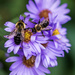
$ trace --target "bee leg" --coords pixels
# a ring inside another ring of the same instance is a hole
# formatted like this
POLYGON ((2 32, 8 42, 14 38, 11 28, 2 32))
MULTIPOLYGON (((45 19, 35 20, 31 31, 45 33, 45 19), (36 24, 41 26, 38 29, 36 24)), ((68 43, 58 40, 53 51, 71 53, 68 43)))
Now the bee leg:
POLYGON ((40 23, 40 19, 39 18, 38 25, 40 23))
POLYGON ((27 25, 26 22, 25 25, 27 25))
POLYGON ((43 31, 41 31, 43 37, 45 37, 45 34, 44 36, 43 31))
POLYGON ((25 28, 24 30, 28 29, 32 29, 28 27, 29 28, 25 28))
POLYGON ((36 24, 38 23, 31 21, 30 20, 31 23, 36 24))

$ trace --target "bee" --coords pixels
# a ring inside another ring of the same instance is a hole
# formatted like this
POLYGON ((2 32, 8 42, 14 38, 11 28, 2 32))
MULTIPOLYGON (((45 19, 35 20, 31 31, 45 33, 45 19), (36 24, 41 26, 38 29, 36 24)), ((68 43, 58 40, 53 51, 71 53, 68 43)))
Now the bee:
POLYGON ((24 33, 25 24, 21 19, 20 21, 16 23, 16 29, 17 29, 15 37, 14 35, 14 40, 15 44, 19 45, 21 41, 22 39, 23 41, 24 33))
MULTIPOLYGON (((33 33, 41 32, 44 37, 43 31, 47 31, 52 29, 53 28, 49 26, 48 27, 49 23, 48 19, 44 19, 41 23, 40 20, 38 24, 34 22, 30 21, 36 25, 32 28, 31 28, 33 33)), ((28 29, 30 29, 29 27, 28 29)))
POLYGON ((4 36, 9 39, 10 39, 14 37, 14 41, 16 45, 19 45, 20 44, 24 37, 24 29, 26 24, 22 21, 24 20, 21 20, 17 22, 15 26, 15 28, 8 36, 4 36))

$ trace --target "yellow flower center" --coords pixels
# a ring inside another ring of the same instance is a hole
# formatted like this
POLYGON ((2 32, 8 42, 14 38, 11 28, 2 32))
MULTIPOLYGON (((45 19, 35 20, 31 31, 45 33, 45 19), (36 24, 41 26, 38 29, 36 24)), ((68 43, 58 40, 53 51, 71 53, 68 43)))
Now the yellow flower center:
POLYGON ((47 9, 43 10, 42 10, 39 15, 41 19, 42 17, 47 18, 48 18, 48 14, 51 13, 52 15, 52 12, 50 10, 47 9))
POLYGON ((36 57, 35 56, 31 56, 27 61, 26 57, 23 58, 23 63, 26 67, 30 68, 28 67, 33 67, 35 62, 36 57))
POLYGON ((28 43, 31 39, 32 33, 31 31, 27 30, 25 30, 24 39, 24 41, 28 43))
POLYGON ((55 29, 53 32, 52 36, 60 34, 58 29, 55 29))

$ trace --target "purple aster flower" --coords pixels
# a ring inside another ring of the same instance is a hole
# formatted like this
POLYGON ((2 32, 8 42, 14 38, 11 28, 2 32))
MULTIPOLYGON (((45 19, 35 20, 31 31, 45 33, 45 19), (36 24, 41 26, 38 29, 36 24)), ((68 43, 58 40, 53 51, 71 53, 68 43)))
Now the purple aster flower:
MULTIPOLYGON (((22 48, 23 49, 24 55, 29 58, 33 53, 35 54, 35 53, 38 54, 38 53, 41 53, 41 50, 44 47, 41 45, 41 43, 47 43, 48 37, 44 37, 42 36, 40 37, 40 36, 37 36, 37 34, 40 35, 41 33, 34 34, 31 32, 31 30, 28 29, 24 30, 23 36, 24 38, 23 38, 23 41, 20 42, 20 44, 16 44, 14 40, 14 36, 15 36, 15 34, 12 35, 11 36, 8 36, 8 38, 10 40, 6 41, 6 43, 5 43, 5 47, 10 47, 8 48, 7 53, 9 53, 13 51, 15 55, 19 51, 20 48, 22 48)), ((7 22, 5 23, 5 26, 8 26, 8 28, 5 28, 5 30, 12 33, 12 32, 15 33, 12 31, 17 27, 15 27, 15 24, 11 23, 11 22, 7 22), (8 29, 10 29, 8 30, 8 29), (13 28, 13 29, 12 29, 13 28), (10 30, 10 31, 9 30, 10 30)), ((31 28, 31 26, 33 27, 33 25, 29 22, 29 16, 25 18, 25 21, 23 16, 20 16, 20 19, 19 20, 22 20, 25 24, 28 24, 26 25, 26 28, 30 27, 31 28), (30 25, 31 25, 31 26, 30 25)), ((6 35, 5 37, 7 37, 6 35)))
MULTIPOLYGON (((45 44, 41 44, 46 48, 44 49, 43 50, 42 48, 41 53, 38 58, 42 59, 41 60, 41 62, 46 68, 50 67, 54 67, 58 65, 57 61, 57 57, 64 57, 64 53, 62 49, 60 48, 62 47, 56 48, 55 49, 55 45, 53 41, 51 41, 45 44)), ((39 62, 40 62, 40 61, 39 60, 39 62)))
POLYGON ((53 29, 49 32, 51 33, 50 36, 50 40, 53 40, 56 48, 59 49, 57 48, 61 47, 61 49, 66 51, 68 54, 68 50, 70 50, 69 46, 70 48, 71 46, 71 44, 70 44, 68 39, 66 37, 67 31, 66 33, 67 29, 66 28, 62 28, 62 27, 59 23, 58 21, 57 23, 53 24, 52 23, 52 27, 53 29))
MULTIPOLYGON (((67 15, 65 14, 67 14, 71 11, 68 9, 66 9, 67 5, 66 3, 60 6, 59 7, 60 3, 60 0, 34 0, 35 2, 35 3, 31 0, 29 0, 29 4, 26 5, 28 6, 26 6, 29 12, 30 11, 30 13, 28 12, 25 12, 25 15, 30 15, 31 18, 38 19, 43 18, 41 17, 48 18, 49 16, 49 13, 53 18, 57 16, 56 21, 59 21, 59 23, 63 24, 69 21, 70 20, 72 19, 67 15)), ((50 19, 51 18, 49 18, 49 19, 50 19)))
MULTIPOLYGON (((38 54, 41 53, 41 49, 44 49, 44 47, 41 44, 44 44, 47 43, 48 37, 44 37, 42 36, 40 37, 39 35, 41 35, 41 33, 40 34, 36 34, 31 36, 31 39, 28 41, 28 37, 24 39, 27 40, 27 41, 25 41, 23 42, 23 52, 24 52, 24 54, 26 57, 30 57, 34 53, 35 54, 35 53, 38 54), (37 35, 38 35, 38 36, 37 35), (27 43, 28 42, 28 43, 27 43)), ((27 35, 27 34, 26 35, 27 35)))
POLYGON ((10 39, 9 40, 5 42, 5 46, 6 48, 9 47, 7 51, 7 53, 9 53, 13 51, 14 53, 15 54, 16 54, 21 46, 21 44, 17 45, 15 44, 14 39, 14 38, 10 39))
MULTIPOLYGON (((44 44, 42 42, 41 45, 45 48, 41 49, 41 53, 38 58, 40 58, 42 62, 42 63, 46 68, 51 67, 57 66, 57 57, 64 57, 64 51, 62 50, 66 50, 67 53, 68 51, 70 48, 68 48, 72 45, 69 44, 69 40, 65 37, 67 33, 66 31, 67 29, 66 28, 62 28, 62 27, 58 21, 57 22, 56 24, 56 19, 54 19, 58 17, 53 18, 53 17, 50 17, 50 14, 49 17, 50 18, 51 18, 53 19, 50 19, 50 22, 52 22, 48 25, 52 27, 52 29, 47 31, 43 31, 45 36, 48 36, 50 38, 46 41, 48 42, 44 44), (48 34, 45 34, 46 33, 48 34)), ((38 19, 37 21, 35 20, 36 23, 38 23, 38 19)))
MULTIPOLYGON (((16 54, 21 46, 21 43, 17 45, 14 41, 14 37, 16 34, 14 32, 16 28, 16 24, 15 24, 11 22, 6 22, 4 25, 8 27, 4 29, 8 32, 11 32, 11 34, 6 36, 4 36, 10 40, 6 41, 5 46, 5 47, 9 47, 7 51, 7 53, 9 53, 13 51, 14 51, 14 54, 16 54)), ((19 20, 20 20, 24 21, 24 17, 22 16, 20 16, 19 20)), ((27 19, 27 18, 26 17, 26 19, 27 19)))
MULTIPOLYGON (((44 67, 43 67, 41 63, 40 64, 38 68, 37 69, 35 65, 36 57, 37 56, 32 56, 27 60, 25 56, 21 55, 20 56, 8 57, 10 58, 6 59, 6 62, 16 62, 12 64, 10 68, 10 71, 13 71, 9 74, 12 75, 46 75, 43 73, 50 73, 50 71, 44 67)), ((36 63, 36 65, 37 65, 37 64, 36 63)))

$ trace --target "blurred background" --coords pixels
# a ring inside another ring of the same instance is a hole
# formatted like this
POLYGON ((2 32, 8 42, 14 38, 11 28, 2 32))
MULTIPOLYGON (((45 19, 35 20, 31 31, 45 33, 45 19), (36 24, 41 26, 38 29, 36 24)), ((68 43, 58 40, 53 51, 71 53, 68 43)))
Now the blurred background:
MULTIPOLYGON (((28 0, 0 0, 0 75, 9 75, 10 71, 9 72, 9 67, 11 64, 12 63, 7 63, 6 64, 5 59, 11 55, 14 55, 11 53, 10 55, 6 54, 6 50, 8 50, 4 48, 4 43, 6 40, 3 36, 7 34, 3 29, 4 29, 4 24, 6 21, 10 21, 16 23, 18 21, 18 17, 19 17, 21 13, 23 15, 24 12, 28 10, 26 10, 26 5, 28 2, 28 0)), ((65 57, 63 58, 58 58, 58 66, 57 66, 53 68, 49 68, 51 72, 51 74, 49 75, 75 75, 75 0, 61 0, 61 4, 66 3, 68 3, 68 8, 72 11, 68 14, 71 16, 72 20, 64 25, 62 26, 67 28, 67 34, 68 32, 67 37, 69 39, 71 44, 72 44, 71 50, 70 50, 68 55, 65 51, 65 57)))

